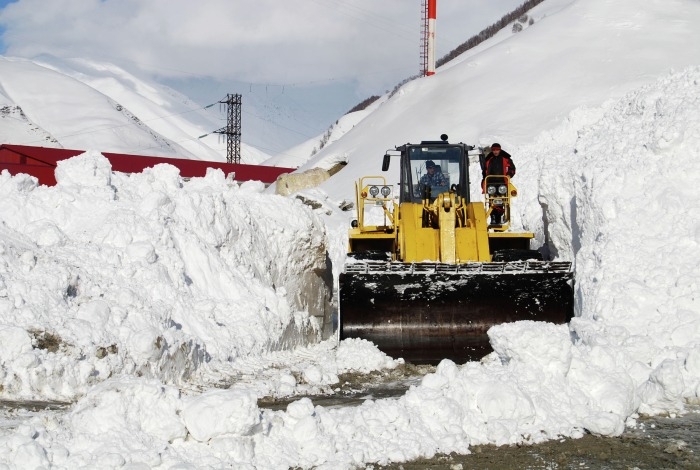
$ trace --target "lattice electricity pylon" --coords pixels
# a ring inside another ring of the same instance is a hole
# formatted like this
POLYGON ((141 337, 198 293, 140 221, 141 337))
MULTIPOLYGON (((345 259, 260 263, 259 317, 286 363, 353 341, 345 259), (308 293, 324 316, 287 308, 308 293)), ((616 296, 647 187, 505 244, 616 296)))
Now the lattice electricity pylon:
POLYGON ((227 105, 227 126, 214 132, 220 134, 226 135, 227 139, 227 163, 240 163, 241 123, 241 105, 242 101, 241 94, 227 94, 226 99, 218 102, 227 105))

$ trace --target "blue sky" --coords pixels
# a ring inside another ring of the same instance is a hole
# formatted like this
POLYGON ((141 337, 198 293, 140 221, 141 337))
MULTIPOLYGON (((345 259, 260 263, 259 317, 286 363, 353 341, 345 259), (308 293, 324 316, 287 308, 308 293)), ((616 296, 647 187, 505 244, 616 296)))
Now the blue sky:
MULTIPOLYGON (((6 45, 3 39, 3 34, 5 33, 5 29, 4 25, 0 22, 0 54, 4 54, 6 50, 6 45)), ((16 2, 18 0, 0 0, 0 10, 4 9, 8 4, 16 2)))
MULTIPOLYGON (((5 31, 5 29, 2 23, 0 23, 0 54, 4 54, 6 47, 3 40, 2 36, 5 31)), ((7 4, 12 3, 16 0, 0 0, 0 10, 2 10, 7 4)))

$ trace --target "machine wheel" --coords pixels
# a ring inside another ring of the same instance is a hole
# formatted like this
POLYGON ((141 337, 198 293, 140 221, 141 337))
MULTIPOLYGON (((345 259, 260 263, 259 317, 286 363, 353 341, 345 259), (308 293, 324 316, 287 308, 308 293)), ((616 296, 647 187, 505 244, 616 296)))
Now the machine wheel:
POLYGON ((506 249, 495 251, 492 258, 494 262, 499 262, 522 261, 533 259, 539 261, 543 260, 542 254, 536 250, 514 249, 506 249))

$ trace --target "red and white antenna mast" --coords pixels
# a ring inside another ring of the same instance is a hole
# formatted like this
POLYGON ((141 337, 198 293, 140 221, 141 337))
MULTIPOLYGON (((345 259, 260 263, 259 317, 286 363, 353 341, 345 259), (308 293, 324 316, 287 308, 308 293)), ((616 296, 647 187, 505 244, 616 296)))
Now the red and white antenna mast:
POLYGON ((423 9, 421 35, 421 75, 428 76, 435 74, 435 39, 436 7, 437 0, 423 0, 422 5, 423 9))

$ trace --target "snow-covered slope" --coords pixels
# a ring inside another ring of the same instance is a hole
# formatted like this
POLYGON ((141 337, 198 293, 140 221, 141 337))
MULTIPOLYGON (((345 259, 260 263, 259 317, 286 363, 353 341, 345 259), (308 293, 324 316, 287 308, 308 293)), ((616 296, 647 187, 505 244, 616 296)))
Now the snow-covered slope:
POLYGON ((643 7, 633 0, 610 2, 590 2, 566 0, 548 0, 531 11, 535 23, 516 35, 506 30, 438 71, 436 75, 412 81, 337 141, 325 147, 306 163, 300 170, 313 167, 329 168, 339 161, 348 161, 348 165, 320 187, 333 198, 353 200, 353 182, 360 176, 377 173, 384 150, 403 143, 437 139, 444 132, 454 141, 486 145, 498 140, 514 156, 519 166, 531 164, 518 157, 517 146, 528 143, 541 132, 563 121, 572 110, 585 106, 597 106, 609 99, 614 99, 668 71, 699 63, 700 30, 695 26, 700 19, 700 2, 689 0, 645 3, 643 7))
MULTIPOLYGON (((211 132, 227 125, 219 113, 209 111, 169 88, 137 77, 113 65, 82 60, 60 60, 50 57, 34 60, 0 57, 0 101, 8 112, 0 115, 1 122, 0 137, 3 143, 83 149, 217 161, 226 161, 226 140, 211 132)), ((241 150, 243 163, 258 163, 270 157, 258 150, 243 144, 241 150)))
POLYGON ((376 110, 388 97, 385 96, 371 103, 366 109, 345 114, 329 127, 325 133, 291 148, 263 162, 268 165, 292 168, 297 168, 304 165, 320 150, 342 138, 343 136, 365 118, 376 110))

